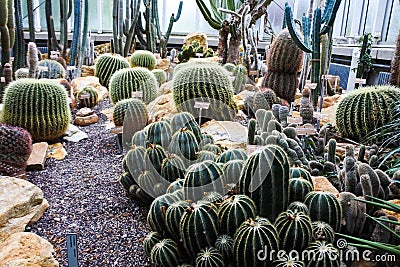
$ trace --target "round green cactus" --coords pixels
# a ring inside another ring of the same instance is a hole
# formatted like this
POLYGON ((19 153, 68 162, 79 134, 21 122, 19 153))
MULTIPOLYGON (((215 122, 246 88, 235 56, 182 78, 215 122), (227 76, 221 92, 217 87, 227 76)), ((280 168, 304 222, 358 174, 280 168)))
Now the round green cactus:
POLYGON ((288 211, 281 213, 277 218, 274 224, 277 230, 280 241, 280 247, 288 253, 294 250, 301 251, 307 247, 311 240, 312 236, 312 224, 311 220, 307 215, 302 212, 288 210, 288 211))
POLYGON ((79 107, 84 107, 91 108, 95 106, 97 104, 98 100, 98 91, 92 86, 87 86, 77 93, 76 97, 79 102, 79 107))
POLYGON ((332 227, 328 224, 324 222, 320 221, 315 221, 313 222, 312 223, 312 236, 314 241, 325 241, 329 243, 333 243, 335 239, 335 233, 332 227))
POLYGON ((195 261, 197 267, 223 267, 224 265, 224 260, 223 256, 216 248, 212 247, 207 247, 203 249, 197 254, 195 261))
POLYGON ((200 151, 199 153, 198 151, 197 158, 196 162, 202 162, 206 160, 216 161, 217 156, 213 153, 208 151, 200 151))
POLYGON ((304 203, 308 206, 310 218, 314 221, 323 221, 329 224, 335 231, 339 231, 341 226, 342 216, 342 208, 340 203, 336 196, 328 192, 314 191, 309 193, 308 193, 304 201, 304 203))
POLYGON ((113 74, 110 80, 109 86, 110 98, 113 104, 115 104, 121 100, 131 98, 133 92, 143 92, 142 95, 143 102, 147 104, 154 100, 157 96, 158 86, 157 82, 153 74, 148 69, 144 68, 133 68, 131 69, 123 69, 119 70, 113 74))
POLYGON ((247 160, 248 157, 246 153, 243 149, 232 149, 224 152, 220 155, 217 161, 219 163, 226 163, 233 160, 247 160))
POLYGON ((15 71, 15 79, 17 80, 25 78, 29 78, 29 69, 27 68, 21 68, 15 71))
POLYGON ((308 208, 303 202, 295 201, 291 203, 290 203, 288 207, 288 211, 289 210, 300 212, 303 212, 304 214, 308 214, 308 208))
POLYGON ((159 85, 161 85, 165 83, 166 81, 167 83, 167 74, 164 70, 160 69, 156 69, 152 70, 152 72, 156 79, 159 85))
POLYGON ((167 148, 170 142, 171 138, 171 130, 170 125, 168 122, 164 121, 156 121, 158 122, 154 122, 147 127, 147 141, 151 144, 155 144, 163 146, 163 148, 167 148))
POLYGON ((144 147, 140 146, 136 146, 129 150, 125 156, 122 163, 125 170, 125 171, 130 172, 130 173, 133 177, 137 177, 141 172, 145 171, 144 162, 145 164, 145 156, 146 150, 144 147))
POLYGON ((4 124, 0 124, 0 166, 0 175, 11 176, 17 176, 23 172, 27 164, 28 159, 32 151, 32 140, 31 136, 29 132, 22 128, 8 125, 4 124))
POLYGON ((131 186, 133 185, 137 185, 137 184, 135 180, 129 172, 125 172, 119 176, 118 180, 119 182, 125 190, 129 192, 131 186))
POLYGON ((306 180, 312 184, 313 184, 312 176, 311 176, 310 172, 303 168, 299 167, 291 167, 289 171, 290 178, 292 179, 297 178, 295 179, 301 178, 306 180))
POLYGON ((226 261, 230 261, 232 259, 233 253, 233 245, 234 241, 232 237, 227 235, 222 235, 218 237, 215 243, 215 248, 219 249, 218 250, 223 256, 226 261))
POLYGON ((178 131, 182 128, 186 128, 191 131, 195 136, 197 141, 200 142, 202 138, 201 139, 202 135, 200 127, 193 116, 193 115, 187 112, 180 112, 172 117, 170 124, 172 132, 174 133, 178 131))
POLYGON ((258 218, 246 220, 237 230, 234 237, 234 243, 233 247, 236 266, 247 267, 269 267, 274 259, 267 257, 266 260, 262 260, 256 255, 259 255, 259 251, 278 251, 279 247, 279 241, 276 229, 267 219, 256 217, 258 218))
POLYGON ((340 260, 340 253, 338 249, 334 247, 331 243, 328 243, 324 241, 317 241, 310 244, 307 248, 308 254, 310 258, 306 260, 306 266, 321 267, 337 267, 342 266, 340 260))
POLYGON ((67 77, 66 76, 66 71, 62 64, 54 60, 49 59, 45 59, 38 62, 39 71, 37 72, 39 73, 38 78, 58 79, 67 77), (47 71, 43 70, 40 70, 40 67, 47 67, 48 69, 47 71))
POLYGON ((274 145, 267 145, 261 150, 253 153, 246 162, 239 181, 239 192, 248 196, 253 199, 256 204, 258 214, 271 220, 274 220, 279 214, 287 209, 289 197, 289 160, 285 152, 281 147, 274 145))
POLYGON ((236 66, 236 65, 232 63, 227 63, 224 65, 223 66, 226 70, 232 74, 233 74, 234 70, 235 72, 236 66))
POLYGON ((104 54, 97 58, 95 65, 95 71, 94 75, 99 78, 99 81, 102 86, 108 87, 111 76, 117 71, 121 69, 128 68, 130 67, 129 63, 126 59, 121 56, 117 54, 104 54))
POLYGON ((245 195, 233 195, 225 200, 221 205, 218 215, 219 228, 221 234, 227 234, 233 236, 241 224, 246 220, 250 218, 254 218, 256 215, 256 209, 255 204, 252 199, 245 195))
POLYGON ((314 190, 313 185, 306 180, 301 178, 297 178, 293 179, 289 179, 289 203, 291 203, 295 201, 300 201, 300 202, 304 201, 306 195, 310 192, 314 190))
POLYGON ((240 93, 244 87, 244 84, 245 86, 247 80, 248 72, 245 66, 241 65, 238 65, 235 69, 234 74, 235 78, 233 82, 233 86, 236 94, 240 93))
POLYGON ((224 164, 223 168, 223 172, 225 177, 225 181, 227 185, 235 185, 239 182, 240 176, 245 164, 245 162, 246 161, 242 160, 237 159, 239 160, 231 160, 224 164))
POLYGON ((162 160, 161 169, 161 176, 165 179, 170 182, 174 182, 178 179, 184 178, 186 167, 185 169, 184 163, 180 157, 174 154, 168 154, 166 158, 162 160))
POLYGON ((220 155, 222 152, 222 150, 220 146, 213 144, 208 144, 201 148, 203 149, 200 150, 204 151, 208 151, 213 153, 217 155, 220 155))
POLYGON ((151 204, 150 207, 149 212, 147 216, 147 221, 153 231, 155 231, 161 234, 162 235, 168 234, 167 232, 167 228, 165 218, 165 212, 171 204, 176 203, 174 202, 180 201, 179 200, 176 195, 170 194, 166 194, 156 198, 151 204))
POLYGON ((168 233, 174 240, 178 242, 180 239, 180 234, 179 229, 180 225, 180 221, 182 217, 185 212, 190 206, 189 202, 185 201, 179 201, 170 205, 167 209, 165 213, 165 217, 166 229, 168 233))
POLYGON ((176 154, 181 157, 181 158, 185 163, 186 167, 187 166, 191 165, 187 162, 190 161, 195 161, 197 157, 197 153, 199 150, 199 146, 195 136, 192 131, 191 131, 186 128, 183 128, 177 132, 172 136, 171 141, 169 148, 172 153, 176 154))
POLYGON ((132 137, 132 145, 138 146, 147 147, 147 131, 145 130, 139 130, 141 131, 137 131, 132 137))
POLYGON ((3 99, 4 109, 3 108, 2 122, 11 125, 21 127, 29 131, 34 141, 50 141, 58 138, 62 136, 68 128, 71 118, 67 94, 63 86, 51 80, 21 79, 8 85, 3 99))
POLYGON ((145 168, 148 170, 155 170, 158 172, 157 173, 161 174, 162 164, 163 160, 166 158, 166 154, 164 148, 158 145, 150 144, 149 144, 145 154, 145 168))
POLYGON ((176 180, 169 185, 166 191, 166 193, 173 193, 179 190, 183 189, 184 179, 178 179, 176 180))
POLYGON ((155 56, 152 52, 145 50, 137 50, 131 55, 130 60, 132 67, 142 67, 152 70, 154 69, 157 63, 157 60, 155 56))
POLYGON ((221 193, 224 191, 224 179, 222 169, 218 165, 218 164, 212 161, 205 161, 203 162, 194 164, 190 166, 185 175, 184 188, 185 198, 189 200, 196 201, 202 199, 205 192, 210 192, 215 191, 221 193))
POLYGON ((151 251, 150 258, 152 261, 156 266, 175 267, 179 262, 179 256, 178 245, 171 239, 164 239, 155 244, 151 251))
POLYGON ((224 198, 223 195, 218 192, 214 191, 210 191, 212 192, 204 192, 204 195, 201 201, 205 201, 210 202, 214 204, 218 204, 218 205, 223 202, 224 198))
POLYGON ((368 135, 376 129, 390 122, 391 114, 391 106, 396 102, 400 100, 400 89, 388 86, 379 86, 375 87, 364 87, 347 94, 339 103, 336 112, 336 127, 342 136, 356 140, 363 140, 368 135))
POLYGON ((204 121, 212 119, 221 120, 232 120, 236 114, 237 108, 233 98, 234 92, 229 73, 222 67, 215 64, 192 64, 182 68, 176 73, 173 84, 173 89, 172 91, 176 107, 182 111, 186 111, 194 115, 194 117, 199 117, 199 109, 193 107, 197 101, 210 103, 209 109, 202 111, 202 117, 204 121))
POLYGON ((115 126, 125 126, 130 129, 134 129, 137 131, 142 130, 147 124, 149 117, 148 112, 145 104, 141 100, 134 98, 125 99, 117 103, 114 109, 113 114, 113 119, 115 126))
POLYGON ((162 236, 157 232, 150 232, 145 238, 143 242, 144 252, 145 250, 146 255, 150 257, 151 251, 155 244, 156 244, 162 240, 162 236))
POLYGON ((214 245, 218 235, 217 228, 218 230, 217 220, 218 222, 218 211, 217 206, 209 202, 201 201, 196 204, 192 204, 190 208, 186 209, 185 213, 184 213, 180 222, 180 236, 184 247, 189 255, 194 258, 204 247, 210 247, 214 245))

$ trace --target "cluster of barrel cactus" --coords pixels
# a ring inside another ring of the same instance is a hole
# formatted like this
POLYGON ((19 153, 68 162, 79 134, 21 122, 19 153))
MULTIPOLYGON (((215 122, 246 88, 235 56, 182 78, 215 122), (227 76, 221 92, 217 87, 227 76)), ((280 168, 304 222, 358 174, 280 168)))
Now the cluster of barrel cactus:
POLYGON ((197 41, 193 41, 190 45, 184 45, 182 48, 182 52, 178 55, 178 59, 180 63, 184 63, 189 61, 191 59, 189 58, 194 58, 200 56, 201 58, 205 58, 214 56, 214 52, 211 48, 207 48, 207 49, 200 45, 201 44, 197 41))

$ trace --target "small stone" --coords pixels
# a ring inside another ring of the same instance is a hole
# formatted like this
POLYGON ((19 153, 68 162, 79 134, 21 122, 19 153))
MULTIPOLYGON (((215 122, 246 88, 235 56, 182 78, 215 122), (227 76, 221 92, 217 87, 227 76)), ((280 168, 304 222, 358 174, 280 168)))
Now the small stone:
POLYGON ((27 165, 27 170, 42 170, 44 169, 44 165, 47 157, 47 153, 49 145, 45 142, 40 142, 42 143, 37 143, 33 144, 32 148, 32 152, 28 160, 27 165))
POLYGON ((84 117, 76 117, 73 124, 81 126, 86 126, 90 125, 99 121, 99 118, 97 114, 92 114, 92 115, 84 117))
POLYGON ((91 115, 94 114, 94 110, 92 110, 89 108, 81 108, 76 114, 77 117, 86 117, 91 115))
POLYGON ((61 221, 61 219, 57 217, 56 218, 55 216, 54 221, 59 222, 61 221))

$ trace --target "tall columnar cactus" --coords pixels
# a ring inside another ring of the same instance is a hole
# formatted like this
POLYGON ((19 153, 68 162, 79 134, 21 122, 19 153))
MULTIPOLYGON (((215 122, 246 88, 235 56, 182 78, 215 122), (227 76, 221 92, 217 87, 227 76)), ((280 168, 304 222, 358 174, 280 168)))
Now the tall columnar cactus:
POLYGON ((255 204, 252 199, 245 195, 235 195, 228 198, 221 204, 220 209, 218 214, 219 232, 221 234, 227 234, 233 236, 242 223, 248 219, 256 217, 256 208, 255 204))
POLYGON ((199 110, 193 107, 196 101, 209 102, 210 106, 208 110, 202 110, 202 117, 207 119, 230 120, 235 116, 237 108, 233 98, 233 89, 228 72, 222 67, 215 64, 193 64, 184 67, 175 75, 172 91, 175 103, 178 109, 182 111, 186 111, 192 114, 197 118, 199 114, 199 110))
POLYGON ((314 111, 313 106, 310 99, 311 92, 310 89, 306 88, 302 90, 302 98, 300 104, 300 116, 302 117, 303 121, 304 124, 308 123, 312 124, 313 120, 313 113, 314 111))
POLYGON ((138 99, 132 98, 130 99, 126 99, 118 102, 115 107, 113 113, 113 119, 115 126, 123 126, 125 119, 127 123, 126 127, 131 129, 140 130, 144 128, 147 124, 149 117, 148 112, 144 103, 138 99))
POLYGON ((341 226, 342 214, 342 208, 340 203, 336 196, 331 193, 318 191, 308 193, 305 199, 304 203, 308 206, 310 218, 314 221, 323 221, 327 223, 332 226, 335 231, 339 231, 341 226))
POLYGON ((81 34, 82 18, 82 4, 83 0, 74 0, 74 23, 73 40, 71 49, 70 64, 71 66, 75 66, 79 56, 79 52, 80 46, 79 48, 81 38, 82 38, 81 34))
POLYGON ((184 213, 180 222, 180 236, 184 247, 189 255, 193 258, 199 253, 202 248, 214 246, 216 240, 218 236, 218 227, 217 223, 218 219, 218 208, 213 203, 201 201, 196 204, 192 204, 190 208, 184 213))
POLYGON ((233 86, 235 90, 236 95, 237 94, 241 92, 247 80, 248 72, 246 67, 242 65, 237 65, 239 66, 236 66, 234 73, 235 78, 233 82, 233 86))
POLYGON ((389 80, 390 85, 400 87, 400 29, 399 32, 397 36, 396 46, 395 49, 395 53, 391 63, 391 69, 390 82, 389 80))
POLYGON ((10 61, 10 35, 9 30, 7 26, 8 14, 9 12, 13 12, 8 10, 8 0, 1 0, 0 3, 1 16, 0 17, 0 31, 2 52, 1 55, 1 65, 3 66, 10 61))
POLYGON ((99 78, 99 81, 102 86, 108 87, 111 76, 117 71, 124 68, 129 68, 129 62, 124 58, 119 55, 105 54, 104 54, 97 58, 95 65, 95 76, 99 78))
POLYGON ((321 47, 320 49, 322 35, 329 34, 329 43, 333 35, 332 34, 333 24, 335 20, 337 12, 341 4, 341 0, 326 0, 323 14, 318 6, 314 11, 311 23, 311 17, 303 17, 303 28, 309 28, 312 24, 312 35, 311 46, 309 40, 303 40, 295 29, 295 22, 294 22, 292 9, 287 2, 285 8, 285 20, 291 36, 300 49, 307 53, 312 53, 312 63, 311 82, 318 84, 317 88, 312 92, 313 105, 315 109, 318 104, 318 95, 320 94, 321 82, 321 47))
POLYGON ((11 65, 8 63, 7 62, 4 66, 3 71, 5 80, 5 84, 6 86, 13 81, 13 71, 11 65))
POLYGON ((245 221, 237 230, 234 237, 234 257, 236 266, 247 267, 251 267, 255 266, 260 267, 266 267, 271 265, 275 255, 271 255, 274 257, 268 257, 264 260, 260 259, 257 255, 260 255, 258 251, 275 251, 279 249, 279 240, 276 228, 265 218, 258 217, 253 220, 252 218, 245 221))
POLYGON ((339 103, 336 113, 336 127, 343 137, 350 138, 354 140, 363 140, 365 137, 376 129, 386 124, 390 121, 390 108, 393 104, 395 102, 400 100, 400 90, 396 88, 388 86, 378 86, 376 87, 366 87, 347 94, 339 103))
POLYGON ((113 74, 110 80, 109 87, 110 97, 111 101, 115 104, 119 101, 133 97, 131 93, 140 91, 143 92, 142 99, 147 104, 154 100, 157 96, 158 84, 153 74, 148 69, 144 68, 129 68, 125 69, 122 69, 113 74))
POLYGON ((280 247, 288 253, 294 250, 301 251, 305 249, 308 245, 312 239, 312 224, 311 219, 307 215, 302 212, 288 210, 288 211, 281 213, 276 219, 274 224, 277 230, 280 241, 280 247))
POLYGON ((239 185, 239 192, 242 194, 248 195, 256 204, 258 214, 271 220, 275 220, 276 217, 287 208, 289 197, 289 160, 285 152, 281 147, 274 145, 266 145, 263 150, 256 152, 249 157, 241 174, 239 185))
POLYGON ((355 194, 356 190, 356 187, 359 181, 358 180, 358 170, 356 165, 356 161, 354 153, 354 146, 352 145, 347 145, 345 149, 346 149, 345 157, 344 160, 343 164, 344 176, 344 191, 349 192, 355 194))
POLYGON ((66 91, 62 85, 48 80, 24 79, 20 79, 9 85, 4 97, 4 107, 2 121, 7 124, 21 127, 27 129, 31 134, 34 141, 46 141, 53 140, 62 136, 67 129, 71 119, 71 115, 68 102, 66 91))
POLYGON ((346 232, 352 235, 356 236, 360 236, 364 228, 366 220, 366 215, 367 211, 366 204, 358 200, 356 196, 352 193, 348 192, 340 192, 339 198, 341 205, 343 209, 343 216, 344 226, 343 226, 346 230, 346 232))
POLYGON ((187 170, 185 175, 184 188, 184 193, 185 199, 195 201, 199 200, 203 197, 205 192, 210 192, 214 191, 218 192, 222 194, 224 191, 224 178, 222 170, 220 166, 216 163, 212 161, 206 161, 194 164, 190 166, 187 170))
POLYGON ((148 70, 153 70, 155 67, 157 63, 157 60, 155 56, 152 52, 144 50, 137 50, 132 54, 130 58, 130 62, 132 67, 142 67, 150 69, 148 70))
POLYGON ((38 50, 36 44, 33 42, 29 42, 28 45, 26 60, 27 60, 27 64, 29 68, 29 78, 36 78, 37 72, 38 60, 38 50))
POLYGON ((0 147, 0 175, 9 176, 16 176, 25 170, 27 163, 29 157, 32 151, 32 139, 30 134, 25 129, 4 124, 0 124, 0 134, 1 138, 0 147))
MULTIPOLYGON (((60 41, 62 49, 61 52, 61 56, 65 59, 67 58, 68 38, 68 19, 71 17, 73 8, 73 1, 71 0, 60 0, 60 41)), ((34 33, 30 33, 31 37, 33 35, 34 37, 34 33)), ((33 25, 29 27, 31 28, 32 27, 33 29, 33 25)))

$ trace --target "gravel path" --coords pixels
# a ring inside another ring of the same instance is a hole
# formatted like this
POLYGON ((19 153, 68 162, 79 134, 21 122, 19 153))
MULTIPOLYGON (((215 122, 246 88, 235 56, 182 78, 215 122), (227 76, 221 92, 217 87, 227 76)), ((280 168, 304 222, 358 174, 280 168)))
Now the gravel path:
POLYGON ((150 230, 146 223, 147 208, 141 207, 135 200, 130 200, 116 179, 122 172, 122 155, 118 154, 117 148, 114 137, 103 125, 107 118, 99 112, 110 107, 108 100, 97 105, 95 109, 100 118, 98 123, 80 128, 89 135, 89 139, 83 140, 78 143, 67 142, 63 145, 69 155, 63 160, 59 161, 52 159, 47 160, 45 171, 28 172, 28 180, 40 187, 44 192, 46 198, 49 202, 50 206, 41 219, 32 226, 32 231, 50 241, 54 245, 56 259, 60 262, 60 266, 68 266, 67 259, 65 233, 76 233, 78 237, 78 255, 80 267, 87 266, 124 266, 128 267, 145 266, 150 266, 149 261, 142 248, 142 240, 150 230))

